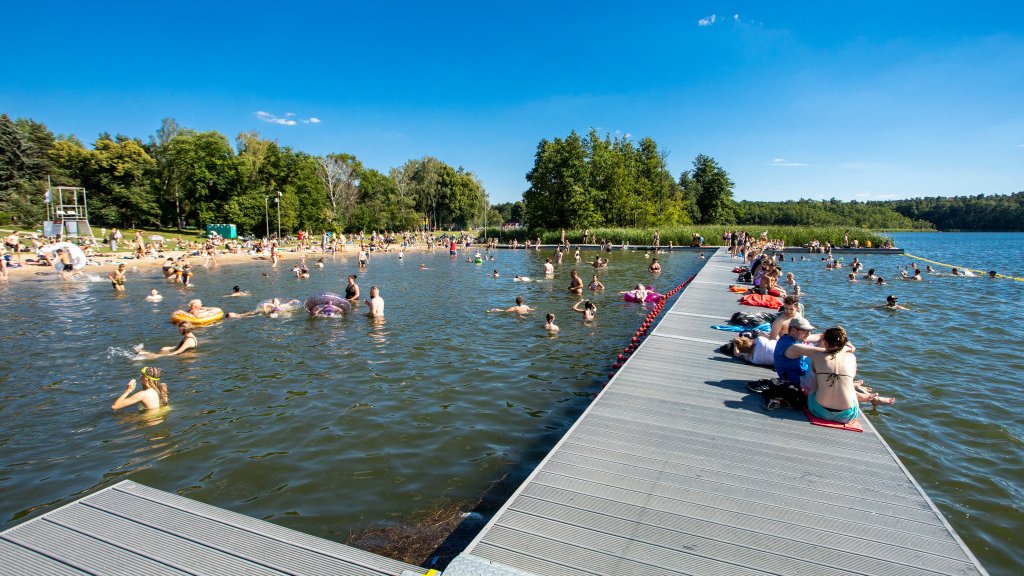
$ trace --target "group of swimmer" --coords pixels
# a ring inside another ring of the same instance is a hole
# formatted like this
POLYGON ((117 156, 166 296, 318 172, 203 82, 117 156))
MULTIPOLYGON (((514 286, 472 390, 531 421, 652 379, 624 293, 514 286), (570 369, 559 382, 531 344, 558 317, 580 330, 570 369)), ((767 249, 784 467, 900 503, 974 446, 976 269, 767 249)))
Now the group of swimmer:
MULTIPOLYGON (((141 372, 143 389, 133 394, 137 383, 135 379, 130 380, 125 390, 111 407, 115 410, 140 403, 144 409, 156 409, 166 406, 168 402, 167 386, 160 382, 161 369, 156 367, 144 367, 141 372)), ((348 275, 344 297, 327 293, 317 294, 307 299, 306 309, 313 317, 331 317, 347 312, 357 305, 361 294, 356 274, 348 275)), ((197 349, 199 345, 193 321, 184 320, 174 323, 182 338, 177 345, 163 347, 157 352, 145 351, 142 344, 135 347, 136 359, 143 360, 179 355, 197 349)), ((294 312, 304 305, 297 299, 285 300, 275 297, 258 305, 255 309, 242 313, 228 312, 226 318, 243 318, 260 315, 276 318, 294 312)), ((185 316, 201 323, 210 322, 224 314, 222 309, 204 306, 200 299, 191 299, 185 309, 174 312, 171 317, 185 316)), ((369 317, 379 319, 384 317, 384 300, 377 285, 370 288, 369 298, 363 301, 367 307, 369 317)), ((118 284, 117 279, 123 277, 125 265, 121 264, 115 272, 111 273, 110 278, 116 289, 123 290, 123 281, 118 284)), ((251 295, 236 284, 225 297, 243 297, 251 295)), ((144 299, 150 302, 160 302, 163 298, 154 287, 144 299)), ((165 276, 169 279, 176 273, 168 274, 165 270, 165 276)))
MULTIPOLYGON (((581 298, 586 288, 595 293, 605 290, 605 286, 596 274, 592 275, 590 283, 585 286, 578 270, 574 269, 570 271, 570 279, 567 292, 581 297, 570 309, 580 314, 583 322, 588 323, 596 319, 598 307, 593 300, 581 298)), ((633 289, 619 292, 628 301, 643 303, 657 296, 649 286, 640 281, 633 289)), ((506 312, 518 314, 527 314, 535 310, 526 304, 522 296, 517 296, 514 305, 507 308, 492 308, 487 312, 506 312)), ((544 278, 554 278, 554 262, 561 262, 563 253, 570 249, 559 245, 554 258, 545 258, 543 265, 544 278)), ((556 315, 548 311, 545 315, 545 322, 541 328, 551 334, 559 333, 560 329, 555 323, 556 315)), ((592 263, 595 269, 608 268, 609 260, 597 255, 592 263)), ((661 264, 654 257, 647 270, 656 276, 662 272, 661 264)), ((513 279, 514 282, 534 282, 529 276, 516 274, 513 279)), ((575 253, 575 260, 580 263, 582 259, 577 246, 575 253)), ((501 277, 499 271, 495 268, 491 275, 495 278, 501 277)), ((650 258, 649 254, 645 253, 645 258, 650 258)))

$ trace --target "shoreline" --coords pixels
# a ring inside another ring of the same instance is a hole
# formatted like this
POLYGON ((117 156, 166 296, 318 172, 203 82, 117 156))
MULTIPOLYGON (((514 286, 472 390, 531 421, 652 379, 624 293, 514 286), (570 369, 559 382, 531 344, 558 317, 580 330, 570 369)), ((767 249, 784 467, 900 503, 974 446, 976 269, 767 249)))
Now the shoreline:
MULTIPOLYGON (((175 259, 187 254, 192 263, 205 257, 203 253, 192 255, 193 250, 166 250, 159 257, 138 259, 126 256, 132 254, 128 251, 90 257, 88 266, 82 271, 106 275, 116 270, 118 265, 122 263, 129 267, 150 269, 162 267, 168 257, 175 259)), ((21 260, 22 266, 18 268, 7 267, 8 281, 32 277, 48 270, 59 280, 59 273, 51 266, 25 262, 26 258, 37 258, 33 252, 23 252, 21 260)), ((218 263, 269 262, 269 255, 237 254, 224 252, 216 255, 218 263)), ((902 255, 905 251, 901 248, 888 249, 880 248, 833 248, 833 253, 852 254, 902 255)), ((281 263, 291 260, 298 261, 300 256, 305 254, 309 263, 310 257, 324 257, 324 253, 310 250, 302 251, 285 249, 279 252, 281 263)), ((660 246, 659 251, 681 252, 706 251, 716 250, 719 246, 706 245, 702 246, 673 246, 669 251, 667 246, 660 246)), ((584 251, 601 251, 601 246, 597 244, 570 244, 584 251)), ((656 251, 653 245, 628 245, 625 250, 656 251)), ((539 251, 555 251, 558 244, 542 244, 539 249, 532 245, 528 250, 539 251)), ((804 247, 786 249, 783 253, 819 254, 804 247)), ((407 253, 418 253, 429 252, 425 246, 416 245, 405 249, 407 253)), ((332 255, 344 257, 358 255, 358 246, 351 250, 344 250, 332 255)), ((398 254, 399 248, 386 251, 373 251, 370 255, 398 254)), ((467 250, 486 250, 486 245, 474 245, 467 250)), ((513 250, 511 246, 498 244, 497 250, 513 250)), ((445 248, 436 245, 433 251, 448 252, 445 248)), ((618 252, 624 249, 621 245, 616 245, 611 252, 618 252)), ((12 252, 12 263, 18 263, 12 252)), ((459 248, 460 255, 468 249, 459 248)), ((514 250, 526 250, 522 245, 514 250)))

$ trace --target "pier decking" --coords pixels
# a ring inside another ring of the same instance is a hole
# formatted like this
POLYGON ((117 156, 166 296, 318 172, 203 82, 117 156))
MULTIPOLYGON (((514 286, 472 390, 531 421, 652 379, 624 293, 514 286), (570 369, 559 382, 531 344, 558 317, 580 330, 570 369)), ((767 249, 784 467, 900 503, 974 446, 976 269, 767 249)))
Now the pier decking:
POLYGON ((424 569, 215 507, 129 481, 125 481, 0 533, 0 575, 82 575, 86 574, 165 575, 253 575, 370 576, 424 574, 424 569))
POLYGON ((494 574, 583 575, 603 574, 658 575, 860 574, 891 575, 987 574, 872 426, 863 417, 864 434, 811 426, 802 413, 785 409, 765 413, 760 397, 747 392, 745 382, 773 376, 772 371, 740 363, 714 351, 732 335, 709 328, 725 321, 739 308, 736 296, 726 291, 735 263, 722 248, 716 252, 647 339, 597 399, 460 557, 445 570, 445 576, 476 574, 486 565, 494 574))

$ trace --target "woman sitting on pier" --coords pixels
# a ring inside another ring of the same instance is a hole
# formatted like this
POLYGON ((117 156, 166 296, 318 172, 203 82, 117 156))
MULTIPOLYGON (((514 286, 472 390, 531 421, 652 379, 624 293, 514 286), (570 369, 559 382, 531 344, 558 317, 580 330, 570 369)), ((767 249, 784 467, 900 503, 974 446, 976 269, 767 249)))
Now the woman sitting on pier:
POLYGON ((894 404, 895 399, 881 396, 861 387, 862 382, 854 380, 857 370, 857 363, 855 355, 847 349, 847 336, 843 327, 839 326, 825 330, 822 339, 825 349, 811 354, 811 361, 815 376, 815 386, 807 398, 808 409, 813 415, 821 419, 843 423, 850 422, 858 416, 860 402, 869 402, 873 405, 894 404))

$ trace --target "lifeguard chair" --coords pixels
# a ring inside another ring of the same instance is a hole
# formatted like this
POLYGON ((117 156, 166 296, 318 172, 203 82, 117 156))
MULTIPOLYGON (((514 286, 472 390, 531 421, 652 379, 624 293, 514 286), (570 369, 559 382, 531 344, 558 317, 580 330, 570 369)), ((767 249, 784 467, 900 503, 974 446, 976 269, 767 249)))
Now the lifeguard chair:
POLYGON ((48 189, 45 197, 46 201, 47 217, 43 224, 43 232, 45 237, 80 238, 95 238, 89 222, 88 215, 87 196, 85 188, 77 187, 56 186, 48 189))

